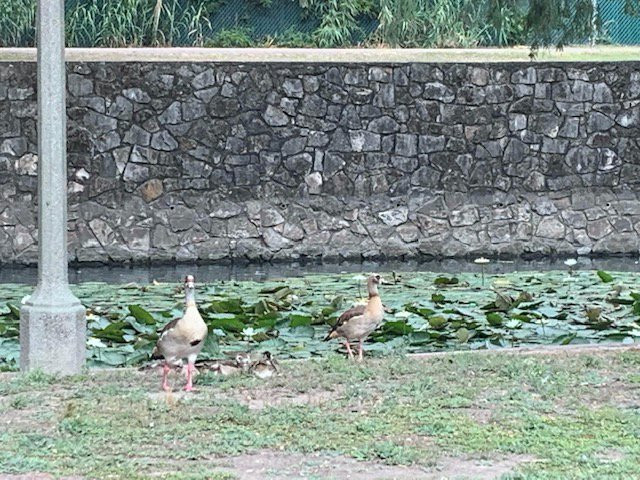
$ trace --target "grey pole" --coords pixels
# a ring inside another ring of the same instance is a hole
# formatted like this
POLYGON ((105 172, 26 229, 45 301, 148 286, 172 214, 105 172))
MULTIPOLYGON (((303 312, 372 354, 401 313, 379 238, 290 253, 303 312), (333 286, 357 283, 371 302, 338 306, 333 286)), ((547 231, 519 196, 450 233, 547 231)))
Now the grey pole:
POLYGON ((38 102, 38 244, 39 251, 38 285, 21 310, 20 331, 20 366, 23 371, 38 369, 48 373, 73 374, 81 371, 85 360, 85 309, 69 289, 67 269, 67 184, 65 75, 64 0, 38 0, 37 36, 38 102))

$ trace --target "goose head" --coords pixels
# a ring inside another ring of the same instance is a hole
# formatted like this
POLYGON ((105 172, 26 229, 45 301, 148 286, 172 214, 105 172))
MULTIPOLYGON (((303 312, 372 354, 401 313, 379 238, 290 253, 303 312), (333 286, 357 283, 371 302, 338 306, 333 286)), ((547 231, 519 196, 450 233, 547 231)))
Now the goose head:
POLYGON ((195 279, 193 275, 187 275, 185 278, 184 284, 185 290, 187 290, 191 289, 191 290, 195 289, 195 279))
POLYGON ((246 371, 251 363, 251 359, 249 354, 244 352, 240 352, 235 355, 235 361, 239 368, 240 368, 244 371, 246 371))
POLYGON ((378 295, 378 286, 382 284, 383 280, 380 274, 374 273, 368 277, 367 285, 368 291, 370 296, 378 295))

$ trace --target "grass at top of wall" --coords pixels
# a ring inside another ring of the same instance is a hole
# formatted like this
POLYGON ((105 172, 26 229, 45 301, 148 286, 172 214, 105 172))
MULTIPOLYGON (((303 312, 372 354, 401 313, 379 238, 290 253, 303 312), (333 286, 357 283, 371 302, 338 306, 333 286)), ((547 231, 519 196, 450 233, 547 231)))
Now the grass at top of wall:
MULTIPOLYGON (((531 60, 528 47, 459 49, 304 49, 260 48, 176 48, 79 49, 75 48, 67 49, 67 61, 142 61, 171 61, 196 62, 200 61, 223 62, 270 62, 387 63, 423 62, 428 63, 451 62, 464 62, 469 63, 480 62, 594 62, 617 61, 640 61, 640 47, 618 46, 598 46, 594 47, 568 47, 561 51, 553 50, 542 50, 534 61, 531 60)), ((35 61, 36 55, 35 49, 17 48, 0 48, 0 62, 35 61)))
MULTIPOLYGON (((325 478, 327 470, 311 476, 313 466, 323 462, 333 468, 350 465, 345 474, 366 471, 379 473, 366 478, 440 478, 450 468, 463 467, 471 479, 483 472, 502 472, 512 479, 592 479, 637 478, 637 466, 640 459, 640 413, 638 402, 640 390, 640 354, 635 351, 572 355, 526 356, 461 354, 434 358, 408 358, 396 355, 385 359, 369 359, 357 366, 338 356, 306 362, 283 362, 281 375, 264 381, 246 376, 221 378, 202 374, 196 379, 197 393, 165 395, 159 392, 158 372, 119 371, 97 372, 59 380, 36 372, 23 376, 0 376, 0 463, 3 473, 47 472, 56 475, 80 475, 89 478, 151 478, 234 479, 274 455, 279 461, 268 478, 280 479, 304 472, 308 478, 325 478), (407 466, 406 473, 387 473, 394 465, 407 466), (300 459, 297 467, 289 463, 296 458, 300 459)), ((176 377, 171 380, 178 389, 184 380, 176 377)))

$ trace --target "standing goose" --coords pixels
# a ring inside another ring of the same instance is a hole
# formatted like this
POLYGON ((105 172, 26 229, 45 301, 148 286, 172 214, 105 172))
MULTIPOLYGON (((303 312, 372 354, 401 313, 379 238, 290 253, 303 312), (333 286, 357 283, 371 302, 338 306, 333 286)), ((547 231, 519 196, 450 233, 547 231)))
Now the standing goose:
POLYGON ((381 324, 384 314, 384 308, 378 292, 378 287, 382 282, 382 277, 378 274, 372 274, 367 281, 367 286, 369 298, 367 304, 354 307, 348 310, 341 315, 326 337, 325 341, 331 339, 341 337, 345 338, 345 345, 350 359, 354 359, 354 356, 349 342, 356 340, 359 342, 358 349, 358 360, 363 361, 363 341, 381 324))
POLYGON ((170 390, 167 379, 171 367, 180 364, 183 358, 187 358, 186 376, 187 380, 184 391, 193 391, 192 379, 195 368, 195 361, 204 344, 208 331, 207 327, 198 310, 195 301, 195 280, 191 274, 185 277, 185 310, 183 316, 168 323, 162 330, 155 348, 152 353, 152 358, 164 358, 165 362, 163 367, 162 388, 166 391, 170 390))

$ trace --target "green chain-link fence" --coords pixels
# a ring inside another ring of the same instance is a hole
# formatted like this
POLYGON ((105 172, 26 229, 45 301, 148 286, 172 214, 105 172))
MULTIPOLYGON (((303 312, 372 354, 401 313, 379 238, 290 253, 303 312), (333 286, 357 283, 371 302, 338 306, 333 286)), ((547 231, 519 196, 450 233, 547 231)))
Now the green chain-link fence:
MULTIPOLYGON (((305 34, 310 34, 320 26, 320 19, 312 15, 300 6, 299 0, 271 0, 267 6, 258 6, 255 0, 236 0, 224 2, 214 13, 210 19, 212 33, 237 28, 246 29, 254 38, 262 38, 268 36, 276 37, 293 31, 305 34)), ((632 16, 625 12, 625 0, 597 0, 597 11, 602 23, 603 29, 601 40, 615 44, 628 45, 640 45, 640 17, 632 16)), ((360 27, 353 37, 354 42, 362 41, 377 28, 379 23, 377 19, 370 16, 364 16, 358 19, 360 27)))
MULTIPOLYGON (((146 0, 66 0, 67 16, 67 41, 69 46, 135 46, 140 45, 207 46, 248 46, 277 45, 294 47, 311 46, 352 46, 362 43, 376 44, 380 39, 378 34, 373 41, 373 34, 379 26, 378 14, 383 3, 354 0, 327 0, 324 4, 316 0, 146 0), (342 6, 348 4, 360 5, 358 12, 351 17, 340 18, 342 6), (340 15, 318 11, 330 3, 340 15), (154 11, 160 5, 160 15, 154 19, 154 11), (375 5, 367 11, 361 5, 375 5)), ((446 46, 507 45, 526 42, 526 35, 513 35, 522 25, 524 18, 523 13, 505 12, 505 18, 513 28, 499 42, 500 35, 487 35, 487 22, 485 18, 452 17, 465 6, 483 5, 472 0, 434 0, 421 4, 421 27, 413 32, 413 41, 403 41, 404 46, 446 46), (436 15, 435 8, 447 4, 447 14, 436 15), (433 38, 439 31, 444 38, 451 29, 450 36, 444 39, 433 38), (440 19, 437 28, 429 22, 430 18, 440 19), (460 40, 470 36, 466 43, 460 40)), ((35 35, 35 0, 0 0, 0 46, 33 46, 35 35)), ((640 45, 640 16, 634 16, 625 11, 625 0, 595 0, 603 29, 596 39, 601 42, 626 45, 640 45)))
POLYGON ((272 0, 268 6, 261 6, 251 0, 235 0, 226 2, 215 11, 211 18, 211 25, 214 32, 236 28, 246 28, 257 37, 281 35, 286 32, 295 30, 301 33, 311 34, 319 25, 320 20, 304 11, 297 0, 272 0))
POLYGON ((603 26, 605 39, 615 44, 630 45, 636 45, 640 44, 640 18, 629 15, 624 11, 625 0, 600 0, 598 3, 598 10, 603 26))
MULTIPOLYGON (((222 31, 236 29, 245 29, 252 38, 277 37, 292 32, 296 32, 309 35, 319 27, 321 20, 301 7, 299 0, 272 0, 263 6, 259 5, 255 0, 235 0, 224 2, 218 7, 210 18, 212 34, 222 31)), ((602 40, 615 44, 634 45, 640 44, 640 17, 635 17, 626 13, 624 8, 625 0, 597 0, 597 10, 603 26, 603 35, 602 40)), ((359 42, 368 37, 378 26, 378 20, 370 16, 362 16, 359 20, 359 28, 353 36, 353 42, 359 42)))

